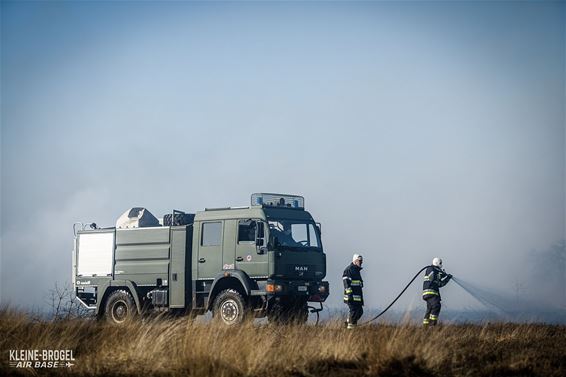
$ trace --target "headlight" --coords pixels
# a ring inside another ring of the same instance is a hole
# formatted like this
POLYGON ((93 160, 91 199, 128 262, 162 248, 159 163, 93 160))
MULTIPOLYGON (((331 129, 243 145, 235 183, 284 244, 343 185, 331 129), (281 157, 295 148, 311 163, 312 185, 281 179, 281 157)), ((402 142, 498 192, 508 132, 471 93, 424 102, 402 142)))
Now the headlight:
POLYGON ((271 283, 267 283, 269 284, 266 284, 266 292, 270 293, 281 292, 283 291, 283 286, 278 284, 271 283))

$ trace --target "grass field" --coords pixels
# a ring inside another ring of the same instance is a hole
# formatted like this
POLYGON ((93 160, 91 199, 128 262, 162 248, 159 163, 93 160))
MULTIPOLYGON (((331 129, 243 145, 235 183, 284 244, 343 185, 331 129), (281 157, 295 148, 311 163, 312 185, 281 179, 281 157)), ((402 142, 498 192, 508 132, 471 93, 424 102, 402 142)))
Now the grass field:
POLYGON ((350 330, 343 329, 339 323, 316 326, 280 326, 247 324, 239 327, 229 328, 214 324, 192 323, 186 318, 138 321, 119 327, 92 320, 81 319, 53 322, 35 320, 15 311, 1 310, 0 315, 0 375, 108 375, 217 376, 489 376, 566 376, 566 326, 526 324, 449 325, 426 329, 410 325, 376 325, 350 330), (22 349, 73 349, 76 365, 69 368, 49 369, 28 369, 14 368, 9 365, 9 351, 22 349))

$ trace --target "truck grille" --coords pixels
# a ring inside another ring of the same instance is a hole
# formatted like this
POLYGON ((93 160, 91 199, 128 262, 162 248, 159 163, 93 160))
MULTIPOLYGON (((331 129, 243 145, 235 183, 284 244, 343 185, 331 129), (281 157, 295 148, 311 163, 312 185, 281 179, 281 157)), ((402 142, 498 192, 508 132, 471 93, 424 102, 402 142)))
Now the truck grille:
POLYGON ((315 275, 315 266, 313 265, 297 264, 288 264, 287 266, 286 275, 291 276, 289 277, 309 278, 313 278, 315 275))

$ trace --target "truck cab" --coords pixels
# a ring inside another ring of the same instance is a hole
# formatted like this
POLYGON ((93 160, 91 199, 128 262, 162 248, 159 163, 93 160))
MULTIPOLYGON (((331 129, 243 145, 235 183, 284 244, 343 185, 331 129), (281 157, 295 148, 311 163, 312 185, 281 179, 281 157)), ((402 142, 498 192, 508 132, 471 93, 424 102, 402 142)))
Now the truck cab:
POLYGON ((238 274, 249 280, 252 286, 252 291, 257 291, 262 299, 255 306, 259 316, 266 315, 271 319, 286 320, 292 317, 306 320, 308 301, 323 302, 328 296, 328 283, 323 281, 326 274, 326 256, 323 251, 320 229, 310 214, 303 208, 304 198, 274 194, 253 194, 250 207, 208 209, 195 215, 193 250, 199 250, 194 254, 193 273, 197 278, 197 289, 204 289, 209 285, 213 285, 219 270, 224 274, 238 274))

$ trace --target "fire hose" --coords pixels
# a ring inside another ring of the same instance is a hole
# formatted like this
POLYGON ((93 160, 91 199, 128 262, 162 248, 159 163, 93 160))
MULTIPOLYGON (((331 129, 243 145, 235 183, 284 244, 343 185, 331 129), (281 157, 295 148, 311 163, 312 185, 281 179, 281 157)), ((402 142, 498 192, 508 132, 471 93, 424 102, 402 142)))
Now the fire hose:
POLYGON ((359 325, 366 325, 382 316, 387 310, 391 308, 394 304, 403 294, 413 282, 421 273, 422 272, 430 266, 425 266, 416 273, 415 275, 404 288, 392 302, 382 311, 377 315, 371 319, 359 325))

